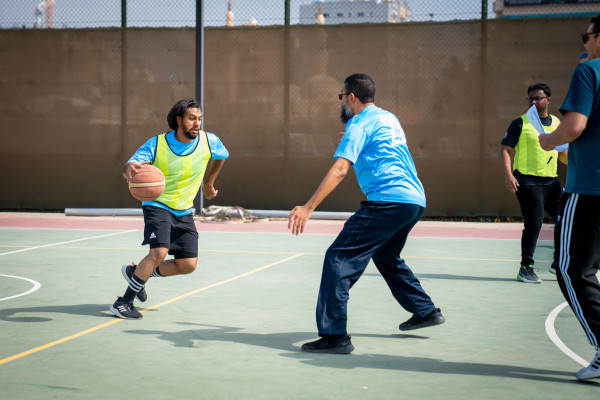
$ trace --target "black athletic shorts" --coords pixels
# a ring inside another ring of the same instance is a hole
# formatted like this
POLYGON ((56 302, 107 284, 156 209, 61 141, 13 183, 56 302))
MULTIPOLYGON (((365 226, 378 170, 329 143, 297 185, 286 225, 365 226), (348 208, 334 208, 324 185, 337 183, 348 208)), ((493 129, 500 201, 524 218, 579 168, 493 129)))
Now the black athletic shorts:
POLYGON ((141 245, 150 245, 150 248, 165 248, 169 249, 168 254, 173 255, 175 259, 186 258, 196 258, 198 255, 198 233, 193 219, 193 215, 189 214, 182 217, 178 217, 166 210, 159 207, 149 206, 142 206, 145 224, 144 231, 144 240, 141 245))

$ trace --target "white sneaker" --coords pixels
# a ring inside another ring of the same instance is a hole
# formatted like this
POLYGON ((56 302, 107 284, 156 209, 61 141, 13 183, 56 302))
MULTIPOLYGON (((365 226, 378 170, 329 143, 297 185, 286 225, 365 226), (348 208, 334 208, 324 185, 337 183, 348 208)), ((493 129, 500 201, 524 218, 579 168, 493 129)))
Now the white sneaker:
POLYGON ((580 370, 576 374, 576 378, 579 380, 585 380, 589 379, 600 378, 600 347, 596 354, 594 359, 591 361, 590 365, 580 370))

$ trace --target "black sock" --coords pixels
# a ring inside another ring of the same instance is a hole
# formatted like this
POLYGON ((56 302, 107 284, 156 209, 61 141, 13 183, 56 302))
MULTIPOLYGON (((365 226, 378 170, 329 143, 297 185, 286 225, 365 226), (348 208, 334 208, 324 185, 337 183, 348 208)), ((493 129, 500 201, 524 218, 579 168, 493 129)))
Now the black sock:
POLYGON ((146 282, 138 278, 135 274, 131 276, 131 281, 125 293, 122 298, 122 301, 129 303, 132 303, 137 294, 144 286, 146 282))
POLYGON ((155 267, 157 268, 152 272, 151 277, 163 277, 165 276, 161 274, 159 270, 159 267, 155 267))

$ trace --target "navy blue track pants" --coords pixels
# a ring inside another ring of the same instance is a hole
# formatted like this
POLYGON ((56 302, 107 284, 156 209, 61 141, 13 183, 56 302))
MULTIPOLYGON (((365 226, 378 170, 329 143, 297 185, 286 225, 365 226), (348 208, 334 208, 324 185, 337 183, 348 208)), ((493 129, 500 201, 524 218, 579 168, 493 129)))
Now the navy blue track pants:
POLYGON ((414 204, 370 201, 363 201, 359 210, 348 219, 339 235, 326 252, 323 268, 316 314, 319 335, 337 335, 346 334, 347 312, 347 305, 350 289, 363 273, 371 258, 387 283, 394 297, 405 310, 420 317, 426 316, 435 310, 435 306, 423 289, 419 281, 400 256, 410 231, 422 216, 424 208, 414 204))

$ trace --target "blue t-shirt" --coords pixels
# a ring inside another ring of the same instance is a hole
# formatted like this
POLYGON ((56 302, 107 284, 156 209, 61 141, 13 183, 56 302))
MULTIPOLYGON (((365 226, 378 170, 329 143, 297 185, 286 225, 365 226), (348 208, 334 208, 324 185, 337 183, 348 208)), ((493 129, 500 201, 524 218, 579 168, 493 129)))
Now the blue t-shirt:
POLYGON ((350 161, 354 166, 360 188, 370 201, 381 201, 416 204, 425 207, 426 201, 423 187, 417 176, 417 172, 413 161, 408 149, 404 132, 397 118, 393 114, 371 104, 346 123, 345 133, 334 155, 335 159, 341 157, 350 161))
POLYGON ((600 68, 600 57, 578 65, 573 74, 567 95, 560 110, 563 114, 568 111, 577 112, 588 117, 587 125, 581 135, 569 145, 567 172, 567 181, 565 187, 565 192, 600 196, 600 68))
MULTIPOLYGON (((180 156, 186 156, 194 151, 198 143, 199 137, 197 136, 191 143, 185 143, 178 141, 175 137, 175 131, 171 131, 166 134, 166 140, 171 150, 176 154, 180 156)), ((157 145, 158 136, 154 136, 142 145, 133 155, 128 162, 133 162, 154 161, 157 145)), ((218 137, 212 133, 206 132, 208 142, 211 153, 212 160, 220 160, 228 158, 229 154, 227 150, 218 137)), ((174 210, 161 203, 153 201, 145 201, 141 204, 159 207, 167 210, 179 217, 192 213, 192 209, 184 210, 174 210)))

